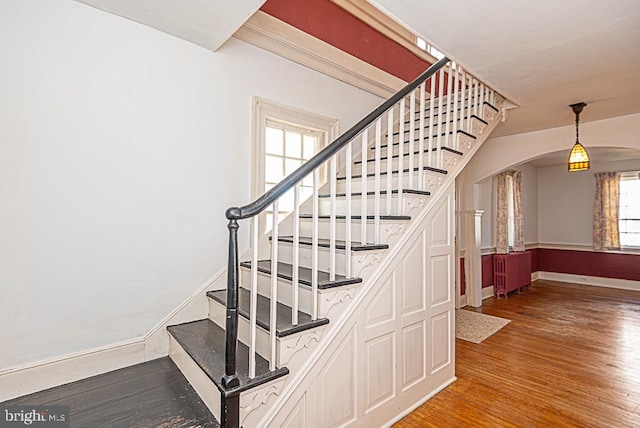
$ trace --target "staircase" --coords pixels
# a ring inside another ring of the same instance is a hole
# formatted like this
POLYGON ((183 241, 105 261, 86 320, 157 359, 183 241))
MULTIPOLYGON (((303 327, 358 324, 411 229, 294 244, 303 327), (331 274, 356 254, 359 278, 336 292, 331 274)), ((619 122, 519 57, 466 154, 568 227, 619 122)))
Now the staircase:
POLYGON ((209 318, 168 327, 171 356, 222 426, 378 426, 392 422, 454 380, 455 177, 498 123, 505 99, 460 67, 444 58, 254 203, 227 211, 230 235, 227 290, 208 291, 209 318), (268 206, 278 212, 278 200, 293 191, 294 211, 281 222, 273 221, 270 234, 259 236, 259 217, 268 206), (238 260, 238 226, 242 219, 249 219, 251 257, 238 260), (299 197, 299 182, 313 179, 313 196, 302 202, 299 197))

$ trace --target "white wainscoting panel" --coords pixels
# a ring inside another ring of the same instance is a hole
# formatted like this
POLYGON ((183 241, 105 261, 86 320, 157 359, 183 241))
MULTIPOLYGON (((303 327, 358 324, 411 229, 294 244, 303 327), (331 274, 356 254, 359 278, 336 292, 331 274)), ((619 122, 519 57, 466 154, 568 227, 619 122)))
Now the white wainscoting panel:
POLYGON ((397 247, 393 248, 359 291, 339 319, 332 320, 316 351, 301 369, 304 373, 284 391, 282 397, 263 419, 261 426, 289 426, 322 427, 355 426, 359 427, 386 426, 455 380, 454 335, 454 254, 453 235, 454 192, 451 183, 428 211, 424 211, 405 234, 397 247))

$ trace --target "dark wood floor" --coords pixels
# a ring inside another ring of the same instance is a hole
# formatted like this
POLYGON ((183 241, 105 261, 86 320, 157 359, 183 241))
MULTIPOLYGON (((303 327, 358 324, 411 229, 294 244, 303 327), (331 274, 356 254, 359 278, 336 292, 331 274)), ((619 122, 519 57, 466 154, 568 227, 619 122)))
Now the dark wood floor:
POLYGON ((510 319, 510 324, 479 345, 456 339, 456 373, 458 380, 394 426, 397 427, 640 427, 640 292, 593 287, 547 281, 536 281, 531 288, 505 299, 487 299, 478 311, 510 319))
POLYGON ((62 405, 69 406, 70 414, 70 427, 105 428, 125 428, 129 427, 156 428, 219 427, 218 423, 169 357, 160 359, 104 374, 1 403, 0 407, 7 405, 62 405))

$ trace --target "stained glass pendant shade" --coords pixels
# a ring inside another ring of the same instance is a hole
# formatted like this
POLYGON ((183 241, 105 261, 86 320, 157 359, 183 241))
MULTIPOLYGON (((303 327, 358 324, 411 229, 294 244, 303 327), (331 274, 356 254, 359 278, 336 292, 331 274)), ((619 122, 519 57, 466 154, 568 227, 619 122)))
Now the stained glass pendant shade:
POLYGON ((588 170, 590 166, 590 161, 589 156, 585 148, 579 141, 579 134, 578 130, 579 124, 579 116, 586 104, 583 102, 570 105, 575 113, 576 137, 576 141, 571 150, 568 161, 568 171, 571 172, 588 170))

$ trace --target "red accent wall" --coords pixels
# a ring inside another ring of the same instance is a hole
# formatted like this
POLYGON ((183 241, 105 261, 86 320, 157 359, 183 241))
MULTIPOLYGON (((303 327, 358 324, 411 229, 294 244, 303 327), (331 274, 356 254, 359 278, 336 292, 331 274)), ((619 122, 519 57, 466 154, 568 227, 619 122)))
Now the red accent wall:
POLYGON ((542 249, 537 249, 537 270, 541 271, 619 279, 640 281, 640 255, 632 254, 608 253, 587 251, 583 251, 552 249, 542 249))
POLYGON ((493 276, 494 272, 493 267, 493 253, 488 255, 484 255, 481 257, 482 267, 482 287, 484 288, 493 285, 493 276))
POLYGON ((329 0, 269 0, 261 7, 262 11, 328 43, 339 49, 406 81, 411 81, 428 68, 430 64, 415 55, 409 50, 393 41, 344 10, 329 0))

